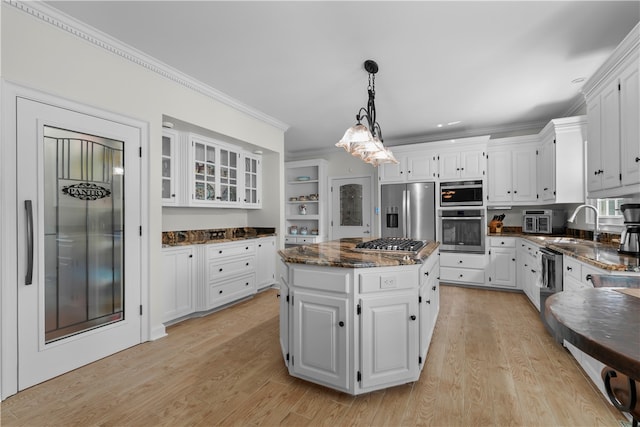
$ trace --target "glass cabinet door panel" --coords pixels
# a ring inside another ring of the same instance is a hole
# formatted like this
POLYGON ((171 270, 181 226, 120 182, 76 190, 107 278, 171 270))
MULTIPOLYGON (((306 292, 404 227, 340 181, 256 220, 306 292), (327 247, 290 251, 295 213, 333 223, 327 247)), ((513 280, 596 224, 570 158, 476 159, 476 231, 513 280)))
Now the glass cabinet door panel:
POLYGON ((340 226, 363 226, 362 213, 362 185, 356 184, 349 184, 340 186, 340 226))

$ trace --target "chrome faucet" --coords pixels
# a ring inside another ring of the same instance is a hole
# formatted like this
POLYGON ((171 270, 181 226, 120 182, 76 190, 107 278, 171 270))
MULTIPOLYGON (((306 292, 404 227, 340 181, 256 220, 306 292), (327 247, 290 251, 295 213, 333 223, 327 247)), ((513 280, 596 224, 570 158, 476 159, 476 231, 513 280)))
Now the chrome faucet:
POLYGON ((584 204, 583 205, 579 205, 574 211, 570 217, 569 216, 568 222, 574 222, 575 219, 578 212, 583 208, 592 208, 595 214, 595 223, 593 235, 593 240, 595 243, 598 239, 599 231, 599 218, 598 209, 592 205, 584 204))

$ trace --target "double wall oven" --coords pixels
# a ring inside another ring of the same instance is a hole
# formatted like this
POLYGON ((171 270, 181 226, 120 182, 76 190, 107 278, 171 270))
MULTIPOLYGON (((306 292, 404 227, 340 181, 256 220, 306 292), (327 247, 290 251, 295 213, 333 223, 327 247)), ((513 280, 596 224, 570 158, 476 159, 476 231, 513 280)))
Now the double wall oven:
POLYGON ((485 220, 484 209, 458 209, 454 210, 439 210, 440 228, 440 251, 447 252, 485 253, 485 220))

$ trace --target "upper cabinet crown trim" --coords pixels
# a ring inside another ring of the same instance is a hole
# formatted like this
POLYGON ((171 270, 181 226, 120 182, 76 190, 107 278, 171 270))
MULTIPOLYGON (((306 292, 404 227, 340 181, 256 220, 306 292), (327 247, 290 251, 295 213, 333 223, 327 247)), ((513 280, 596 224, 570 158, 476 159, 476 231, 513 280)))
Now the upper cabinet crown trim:
POLYGON ((147 55, 124 43, 41 2, 25 2, 13 0, 4 0, 4 3, 11 6, 73 35, 145 68, 181 85, 233 108, 252 117, 283 131, 289 130, 289 125, 279 120, 253 108, 175 69, 152 57, 147 55))
POLYGON ((582 92, 587 96, 604 80, 613 73, 616 67, 625 60, 629 55, 633 54, 635 49, 640 45, 640 23, 638 23, 625 38, 620 43, 611 55, 585 83, 583 87, 582 92))

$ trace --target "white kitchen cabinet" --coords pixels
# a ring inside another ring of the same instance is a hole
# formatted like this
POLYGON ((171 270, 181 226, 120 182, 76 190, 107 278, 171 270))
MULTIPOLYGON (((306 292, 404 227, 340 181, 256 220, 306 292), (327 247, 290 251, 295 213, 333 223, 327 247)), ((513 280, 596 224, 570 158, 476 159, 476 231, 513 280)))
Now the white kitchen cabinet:
POLYGON ((256 240, 256 266, 257 288, 258 290, 273 285, 276 281, 276 259, 277 255, 276 246, 276 240, 275 236, 270 236, 268 237, 260 238, 256 240))
POLYGON ((478 148, 467 147, 461 151, 441 151, 438 155, 439 168, 438 168, 440 180, 455 179, 469 179, 476 178, 483 179, 486 170, 485 147, 478 148))
POLYGON ((378 167, 378 179, 380 183, 415 182, 433 180, 437 177, 437 155, 435 151, 421 149, 417 149, 408 151, 393 149, 394 155, 398 161, 398 164, 389 163, 383 164, 378 167))
POLYGON ((381 292, 374 296, 368 295, 362 298, 360 303, 362 308, 361 319, 361 353, 362 357, 361 374, 361 387, 366 388, 378 387, 390 383, 396 383, 403 381, 410 382, 418 375, 419 369, 418 349, 419 335, 419 314, 417 289, 389 292, 381 292))
POLYGON ((488 168, 488 184, 487 205, 507 204, 529 204, 537 202, 536 162, 537 136, 507 138, 500 140, 495 140, 489 146, 487 156, 488 168))
POLYGON ((517 280, 521 285, 522 289, 537 310, 540 310, 540 289, 542 285, 541 263, 540 246, 533 243, 525 239, 519 239, 516 255, 517 259, 517 280))
POLYGON ((194 206, 227 207, 240 207, 239 180, 240 153, 238 149, 215 140, 194 134, 189 134, 190 162, 190 204, 194 206))
POLYGON ((162 185, 161 194, 163 206, 178 206, 184 203, 183 199, 182 182, 181 177, 183 157, 182 156, 180 134, 176 131, 169 129, 163 128, 162 133, 162 153, 161 157, 162 163, 162 185))
POLYGON ((594 274, 610 274, 610 272, 606 270, 600 269, 580 261, 568 255, 563 255, 563 291, 573 291, 588 288, 593 288, 593 284, 589 277, 594 274))
POLYGON ((589 198, 618 197, 640 193, 640 123, 640 75, 639 71, 640 51, 638 40, 640 31, 637 26, 621 43, 607 61, 585 84, 583 90, 586 97, 588 124, 587 165, 587 186, 589 198))
POLYGON ((243 184, 244 194, 242 202, 244 208, 252 208, 257 209, 262 207, 262 160, 261 155, 243 152, 242 154, 243 178, 243 184))
POLYGON ((485 285, 485 270, 487 266, 487 259, 485 254, 475 254, 448 252, 440 252, 440 282, 448 282, 470 284, 485 285))
POLYGON ((440 268, 438 257, 430 257, 425 264, 420 267, 420 278, 421 282, 419 290, 419 299, 418 299, 420 315, 419 333, 420 337, 419 342, 420 347, 419 354, 420 370, 424 367, 426 357, 433 334, 439 310, 439 281, 438 276, 440 268))
POLYGON ((347 296, 337 296, 325 295, 318 292, 297 289, 290 294, 293 299, 293 349, 289 366, 296 375, 316 380, 333 387, 345 391, 349 389, 348 367, 349 329, 353 327, 350 323, 351 318, 348 314, 347 296))
POLYGON ((571 117, 551 120, 540 133, 541 144, 538 150, 537 169, 537 193, 538 201, 542 203, 584 203, 584 148, 586 139, 587 125, 585 116, 571 117))
POLYGON ((232 242, 208 244, 205 251, 205 269, 203 273, 204 278, 200 295, 198 309, 202 311, 209 310, 228 304, 256 293, 256 244, 254 240, 244 240, 232 242))
POLYGON ((180 246, 176 247, 163 248, 162 252, 163 258, 162 269, 163 291, 163 300, 164 308, 162 322, 169 322, 192 313, 195 309, 193 283, 195 265, 194 256, 194 250, 193 246, 180 246))
POLYGON ((487 277, 487 285, 512 288, 517 288, 516 275, 516 238, 510 237, 489 237, 489 271, 487 277))
POLYGON ((327 177, 326 173, 327 165, 326 159, 312 159, 285 163, 285 245, 317 243, 326 240, 328 232, 327 222, 329 193, 327 186, 327 177), (310 200, 311 195, 317 196, 317 200, 310 200), (307 234, 302 234, 305 229, 307 234), (295 229, 295 234, 291 231, 295 229))
POLYGON ((278 295, 279 301, 279 335, 281 350, 285 366, 289 367, 289 362, 290 356, 289 352, 290 332, 290 323, 289 319, 290 315, 290 311, 289 278, 289 272, 288 265, 280 259, 278 261, 278 279, 279 291, 278 295))

